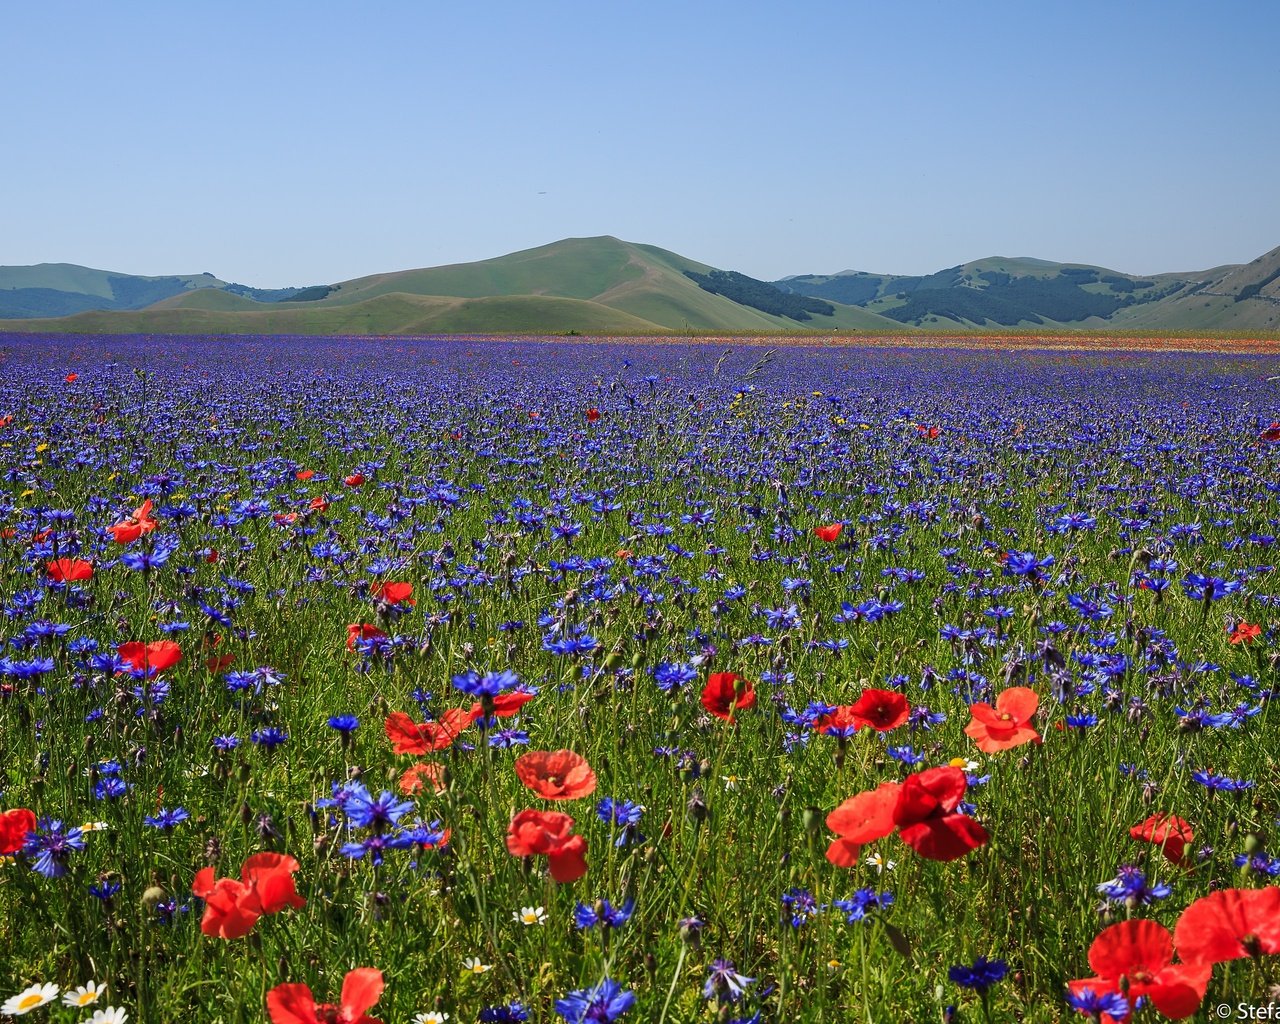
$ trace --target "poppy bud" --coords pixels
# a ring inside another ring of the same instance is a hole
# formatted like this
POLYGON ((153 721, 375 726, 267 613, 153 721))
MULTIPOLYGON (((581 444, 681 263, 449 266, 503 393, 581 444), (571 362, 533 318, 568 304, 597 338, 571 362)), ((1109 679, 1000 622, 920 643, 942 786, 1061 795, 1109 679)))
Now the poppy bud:
POLYGON ((1247 856, 1252 856, 1264 848, 1261 838, 1257 834, 1250 832, 1245 836, 1244 843, 1244 851, 1247 856))
POLYGON ((695 786, 687 802, 687 811, 690 818, 699 825, 709 817, 709 809, 701 789, 695 786))
POLYGON ((157 907, 166 897, 166 892, 164 888, 158 885, 154 884, 145 889, 140 900, 140 905, 149 913, 154 913, 157 907))

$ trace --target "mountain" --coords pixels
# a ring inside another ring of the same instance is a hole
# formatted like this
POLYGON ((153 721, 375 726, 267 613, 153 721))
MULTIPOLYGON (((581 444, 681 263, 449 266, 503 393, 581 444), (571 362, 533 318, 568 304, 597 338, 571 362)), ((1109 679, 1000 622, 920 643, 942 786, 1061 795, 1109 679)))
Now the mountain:
POLYGON ((1031 258, 986 258, 925 276, 900 276, 851 271, 830 275, 797 275, 773 283, 791 293, 854 305, 906 325, 932 330, 960 327, 1250 331, 1280 331, 1280 251, 1279 247, 1248 264, 1226 266, 1198 272, 1170 273, 1139 277, 1092 265, 1055 263, 1031 258))
POLYGON ((295 297, 302 289, 263 290, 222 281, 208 273, 198 275, 140 276, 93 269, 71 264, 41 264, 32 266, 0 266, 0 319, 59 317, 91 310, 138 310, 172 297, 198 291, 224 291, 270 301, 285 297, 295 297))
POLYGON ((802 301, 766 283, 722 271, 656 247, 604 237, 570 239, 484 261, 374 275, 305 291, 312 293, 263 302, 228 286, 178 290, 143 309, 125 311, 104 309, 56 319, 0 322, 0 328, 81 332, 278 333, 299 334, 564 333, 668 334, 688 331, 779 332, 800 329, 882 331, 902 328, 876 313, 844 304, 802 301))
POLYGON ((569 239, 479 262, 392 272, 308 288, 262 289, 224 282, 210 275, 139 277, 62 264, 0 268, 0 330, 90 333, 309 334, 561 333, 600 334, 761 333, 854 331, 872 333, 1062 329, 1156 331, 1280 331, 1280 247, 1246 264, 1139 277, 1096 266, 993 256, 920 277, 848 271, 830 275, 800 275, 769 283, 707 265, 657 247, 603 237, 569 239))

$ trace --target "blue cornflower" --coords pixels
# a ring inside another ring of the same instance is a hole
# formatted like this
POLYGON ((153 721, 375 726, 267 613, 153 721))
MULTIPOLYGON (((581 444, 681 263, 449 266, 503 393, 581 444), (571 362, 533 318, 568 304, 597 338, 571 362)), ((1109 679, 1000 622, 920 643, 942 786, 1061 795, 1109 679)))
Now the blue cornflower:
POLYGON ((716 959, 709 969, 709 974, 703 989, 703 998, 707 1000, 718 997, 730 1002, 735 1002, 745 994, 746 987, 754 983, 755 979, 738 973, 733 962, 725 959, 716 959))
POLYGON ((345 737, 349 736, 353 731, 359 727, 359 720, 357 716, 349 714, 330 716, 328 720, 328 726, 338 731, 345 737))
POLYGON ((253 743, 270 750, 286 742, 289 738, 287 733, 277 727, 269 727, 264 729, 252 732, 250 738, 253 743))
POLYGON ((349 821, 358 827, 365 828, 382 828, 395 823, 414 807, 413 802, 399 800, 390 792, 385 790, 375 799, 363 784, 354 781, 346 786, 346 799, 343 806, 349 821))
POLYGON ((809 890, 798 887, 792 887, 782 894, 781 901, 783 905, 791 914, 791 925, 798 928, 806 924, 810 918, 820 913, 825 908, 819 905, 815 897, 809 890))
POLYGON ((514 672, 505 669, 495 673, 493 672, 482 674, 472 671, 452 677, 452 685, 458 690, 475 699, 487 697, 494 698, 519 684, 519 678, 514 672))
POLYGON ((1108 901, 1122 903, 1131 908, 1142 905, 1147 905, 1170 895, 1172 891, 1170 885, 1157 883, 1148 884, 1145 872, 1135 866, 1123 865, 1118 870, 1115 878, 1096 887, 1097 891, 1106 897, 1108 901))
POLYGON ((599 802, 596 809, 597 816, 603 822, 610 825, 622 826, 614 846, 621 847, 633 841, 642 842, 645 837, 638 832, 638 826, 644 812, 645 808, 629 800, 617 801, 609 797, 604 797, 599 802))
POLYGON ((190 817, 189 812, 180 806, 172 809, 159 809, 156 814, 144 817, 144 823, 152 827, 167 831, 172 829, 190 817))
POLYGON ((878 892, 873 888, 858 889, 850 899, 832 901, 833 907, 846 913, 846 923, 856 923, 864 920, 869 912, 884 909, 894 904, 895 898, 891 891, 878 892))
POLYGON ((629 897, 622 905, 616 907, 607 899, 598 900, 593 906, 578 902, 575 907, 574 917, 576 927, 582 931, 599 925, 613 929, 619 928, 627 922, 634 912, 635 900, 629 897))
POLYGON ((1216 775, 1210 772, 1201 770, 1195 770, 1190 774, 1193 780, 1209 789, 1234 792, 1252 788, 1256 785, 1253 780, 1235 780, 1225 776, 1216 775))
POLYGON ((570 1024, 605 1024, 619 1018, 634 1006, 636 999, 635 995, 618 983, 607 977, 591 989, 573 990, 565 997, 555 1001, 555 1011, 570 1024))
POLYGON ((32 869, 47 877, 54 878, 62 877, 68 873, 67 861, 73 851, 83 850, 85 846, 82 829, 78 828, 65 829, 61 820, 42 819, 37 825, 37 829, 28 835, 22 852, 33 860, 32 869))
POLYGON ((964 988, 972 989, 982 995, 993 985, 1003 979, 1008 974, 1008 965, 1004 960, 996 959, 990 960, 984 956, 979 956, 971 966, 957 964, 949 969, 948 976, 952 982, 964 988))
POLYGON ((213 743, 215 750, 225 753, 235 749, 240 745, 241 739, 234 735, 222 735, 214 738, 213 743))
POLYGON ((117 775, 109 775, 96 782, 94 788, 94 797, 98 800, 112 800, 126 795, 131 787, 117 775))
POLYGON ((698 672, 692 665, 681 663, 664 663, 659 664, 653 671, 653 678, 660 689, 668 693, 676 691, 687 684, 695 681, 698 677, 698 672))
POLYGON ((517 1024, 528 1021, 529 1017, 527 1010, 518 1000, 505 1005, 499 1005, 483 1008, 478 1015, 478 1024, 517 1024))
POLYGON ((105 902, 110 900, 121 891, 123 883, 108 881, 89 884, 88 889, 89 893, 101 901, 105 902))
POLYGON ((1089 1016, 1095 1021, 1100 1020, 1105 1015, 1117 1021, 1123 1021, 1130 1016, 1131 1008, 1125 997, 1117 992, 1100 994, 1087 986, 1076 992, 1069 992, 1066 997, 1068 1004, 1078 1011, 1089 1016))

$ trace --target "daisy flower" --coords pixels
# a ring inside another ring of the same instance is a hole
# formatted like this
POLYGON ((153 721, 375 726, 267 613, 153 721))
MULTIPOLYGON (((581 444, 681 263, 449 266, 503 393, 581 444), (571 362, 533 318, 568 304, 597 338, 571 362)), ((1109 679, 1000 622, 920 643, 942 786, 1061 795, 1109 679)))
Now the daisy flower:
POLYGON ((126 1024, 129 1015, 124 1008, 109 1006, 103 1009, 95 1010, 93 1014, 85 1024, 126 1024))
POLYGON ((477 957, 466 957, 462 964, 463 973, 478 974, 482 974, 492 969, 492 965, 485 964, 477 957))
POLYGON ((870 867, 875 868, 878 874, 886 870, 893 871, 896 867, 896 861, 886 859, 878 852, 872 852, 866 859, 865 863, 870 867))
POLYGON ((436 1011, 430 1011, 415 1015, 412 1024, 444 1024, 450 1019, 450 1015, 446 1012, 436 1011))
POLYGON ((59 987, 52 983, 33 985, 18 994, 7 999, 0 1007, 0 1014, 14 1016, 21 1016, 54 1000, 59 992, 59 987))
POLYGON ((976 772, 981 767, 979 763, 973 760, 962 757, 957 757, 950 760, 948 763, 950 767, 959 768, 968 773, 976 772))
POLYGON ((96 980, 90 980, 87 984, 67 991, 63 995, 62 1001, 65 1006, 76 1008, 85 1007, 96 1003, 106 990, 97 984, 96 980))
POLYGON ((540 906, 536 907, 527 906, 518 911, 512 911, 512 916, 513 920, 526 926, 540 925, 546 922, 546 913, 544 908, 540 906))

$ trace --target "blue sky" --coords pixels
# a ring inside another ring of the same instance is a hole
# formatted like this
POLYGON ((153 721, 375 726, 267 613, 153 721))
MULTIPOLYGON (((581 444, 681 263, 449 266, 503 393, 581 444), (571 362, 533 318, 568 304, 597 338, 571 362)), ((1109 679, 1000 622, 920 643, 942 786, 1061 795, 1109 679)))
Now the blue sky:
POLYGON ((1280 4, 1179 2, 941 3, 568 2, 166 3, 51 2, 7 4, 0 53, 0 264, 67 262, 141 274, 206 272, 259 287, 329 283, 362 274, 486 258, 571 236, 612 234, 763 278, 853 269, 919 274, 988 255, 1028 255, 1149 274, 1247 261, 1280 244, 1280 4))

